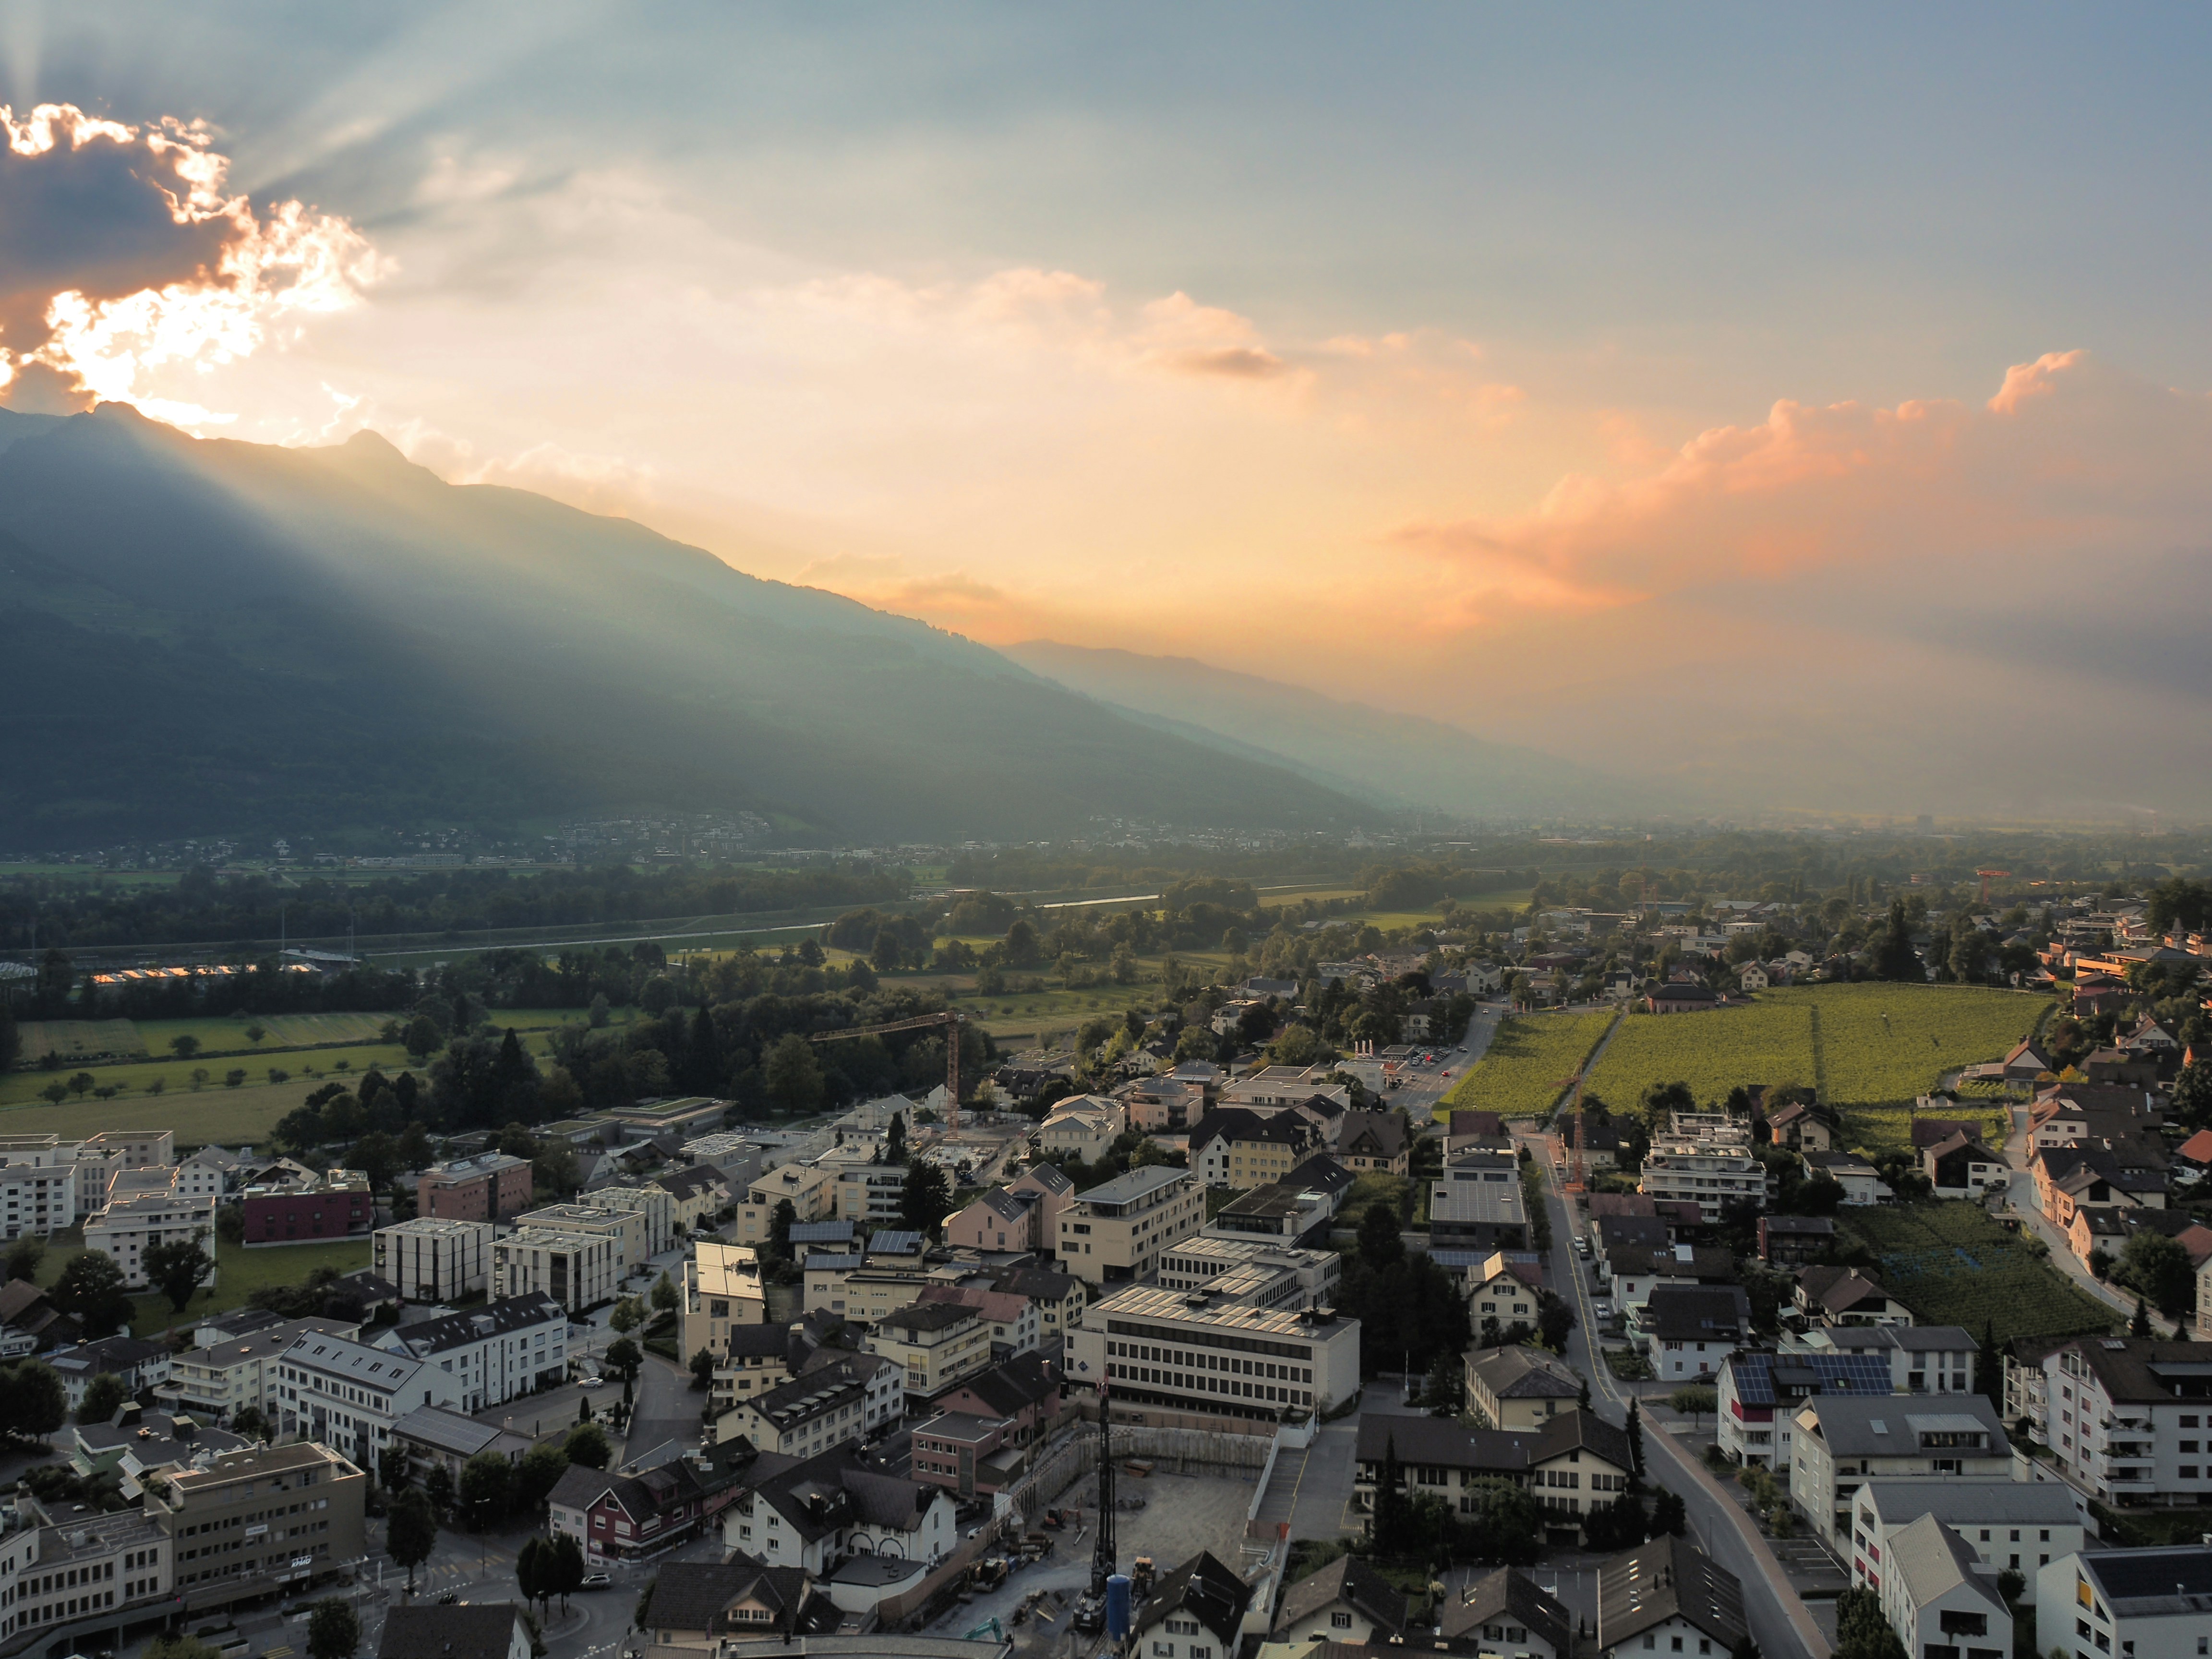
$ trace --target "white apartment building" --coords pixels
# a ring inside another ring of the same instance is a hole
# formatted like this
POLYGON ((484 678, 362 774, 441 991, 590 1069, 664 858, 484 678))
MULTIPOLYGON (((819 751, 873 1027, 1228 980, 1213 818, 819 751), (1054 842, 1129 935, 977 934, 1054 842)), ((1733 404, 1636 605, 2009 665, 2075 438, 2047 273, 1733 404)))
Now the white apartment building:
POLYGON ((1795 1507, 1840 1546, 1849 1536, 1855 1497, 1865 1480, 1942 1482, 1964 1478, 2008 1479, 2011 1472, 2010 1444, 1995 1409, 1984 1396, 1971 1395, 1937 1399, 1823 1395, 1807 1401, 1793 1422, 1790 1492, 1795 1507))
POLYGON ((1122 1420, 1143 1421, 1149 1410, 1274 1422, 1286 1410, 1326 1412, 1359 1387, 1360 1325, 1355 1319, 1323 1317, 1319 1310, 1290 1311, 1228 1304, 1161 1289, 1133 1288, 1091 1306, 1066 1340, 1065 1376, 1070 1385, 1110 1383, 1112 1400, 1122 1420))
POLYGON ((861 1164, 841 1170, 837 1180, 836 1217, 864 1224, 870 1228, 896 1224, 902 1218, 905 1168, 899 1165, 861 1164))
POLYGON ((577 1232, 532 1226, 523 1228, 494 1243, 491 1295, 500 1298, 543 1291, 568 1311, 578 1312, 612 1299, 618 1292, 623 1267, 620 1237, 599 1232, 577 1232))
POLYGON ((667 1188, 650 1182, 639 1185, 615 1185, 598 1188, 585 1195, 587 1204, 602 1210, 637 1215, 641 1220, 641 1237, 643 1253, 632 1266, 642 1265, 646 1258, 667 1251, 673 1246, 676 1200, 667 1188))
POLYGON ((301 1335, 279 1361, 280 1426, 283 1433, 334 1448, 364 1468, 375 1468, 375 1458, 388 1442, 392 1424, 419 1405, 438 1405, 460 1411, 464 1379, 423 1360, 337 1336, 314 1333, 301 1335))
POLYGON ((76 1143, 49 1134, 0 1135, 0 1231, 9 1241, 26 1235, 44 1237, 56 1230, 73 1226, 77 1219, 76 1143))
POLYGON ((2135 1339, 2081 1337, 2061 1345, 2044 1358, 2039 1432, 2068 1475, 2106 1503, 2193 1504, 2212 1500, 2212 1351, 2199 1344, 2135 1339))
POLYGON ((2013 1650, 2013 1619, 1994 1584, 1994 1575, 1984 1575, 1977 1554, 1957 1533, 1929 1514, 1913 1521, 1892 1535, 1876 1594, 1883 1613, 1909 1656, 1956 1655, 1958 1659, 2009 1659, 2013 1650))
POLYGON ((245 1160, 219 1146, 210 1146, 201 1148, 177 1164, 179 1189, 195 1196, 218 1198, 237 1191, 242 1182, 245 1160))
POLYGON ((1942 1482, 1871 1480, 1860 1486, 1853 1500, 1850 1562, 1854 1583, 1877 1591, 1890 1555, 1887 1540, 1924 1515, 1931 1516, 1955 1532, 1972 1549, 1990 1577, 2006 1570, 2020 1571, 2027 1582, 2022 1601, 2033 1604, 2040 1569, 2094 1542, 2095 1534, 2071 1488, 2055 1481, 2014 1481, 2008 1479, 1953 1480, 1942 1482))
MULTIPOLYGON (((211 1259, 216 1254, 214 1200, 165 1190, 143 1192, 117 1200, 84 1223, 83 1234, 86 1248, 103 1251, 117 1262, 128 1288, 144 1289, 149 1283, 143 1267, 144 1252, 156 1244, 199 1239, 211 1259)), ((219 1275, 212 1270, 204 1285, 212 1289, 219 1275)))
POLYGON ((248 1407, 258 1408, 273 1429, 281 1419, 281 1357, 304 1335, 347 1335, 355 1328, 340 1322, 319 1318, 281 1322, 245 1334, 182 1350, 172 1358, 168 1379, 155 1388, 156 1401, 165 1410, 188 1412, 227 1425, 248 1407))
POLYGON ((516 1216, 514 1224, 519 1231, 539 1228, 562 1232, 599 1235, 614 1241, 618 1248, 617 1273, 622 1275, 645 1264, 650 1254, 647 1245, 649 1222, 643 1212, 601 1208, 594 1201, 543 1206, 516 1216))
POLYGON ((814 1166, 790 1164, 773 1170, 753 1182, 738 1207, 735 1237, 738 1243, 757 1246, 769 1239, 775 1208, 787 1200, 793 1205, 794 1220, 802 1223, 830 1218, 838 1202, 839 1165, 814 1166))
POLYGON ((1705 1115, 1677 1114, 1668 1134, 1656 1139, 1644 1163, 1639 1190, 1654 1199, 1696 1201, 1705 1222, 1717 1222, 1723 1205, 1748 1203, 1763 1209, 1767 1193, 1765 1170, 1751 1151, 1748 1128, 1705 1115))
POLYGON ((902 1419, 905 1410, 905 1373, 898 1361, 876 1352, 844 1355, 824 1350, 824 1361, 763 1395, 738 1399, 716 1425, 718 1440, 744 1435, 757 1449, 805 1458, 863 1438, 902 1419))
POLYGON ((2193 1659, 2212 1649, 2212 1547, 2202 1545, 2102 1550, 2058 1558, 2035 1575, 2036 1600, 2040 1609, 2066 1609, 2072 1628, 2038 1629, 2039 1644, 2050 1643, 2049 1651, 2069 1653, 2076 1659, 2193 1659))
POLYGON ((1299 1310, 1334 1304, 1341 1271, 1340 1257, 1334 1252, 1276 1245, 1263 1240, 1214 1237, 1201 1233, 1176 1244, 1160 1257, 1157 1282, 1162 1289, 1187 1292, 1201 1291, 1218 1297, 1223 1304, 1299 1310))
POLYGON ((441 1318, 386 1329, 372 1339, 372 1346, 415 1358, 456 1378, 459 1387, 459 1411, 473 1413, 562 1382, 566 1378, 568 1320, 565 1311, 545 1293, 534 1293, 504 1299, 441 1318))
POLYGON ((371 1237, 374 1273, 397 1286, 404 1300, 436 1304, 489 1289, 496 1229, 492 1224, 421 1217, 374 1231, 371 1237))
POLYGON ((1190 1172, 1166 1166, 1145 1166, 1075 1196, 1060 1217, 1057 1252, 1060 1269, 1093 1284, 1123 1283, 1144 1279, 1154 1272, 1163 1252, 1198 1233, 1205 1220, 1204 1188, 1190 1172))
POLYGON ((751 1248, 703 1238, 694 1243, 691 1255, 683 1265, 680 1349, 687 1359, 702 1348, 718 1355, 728 1352, 730 1327, 763 1324, 766 1320, 765 1291, 757 1254, 751 1248))

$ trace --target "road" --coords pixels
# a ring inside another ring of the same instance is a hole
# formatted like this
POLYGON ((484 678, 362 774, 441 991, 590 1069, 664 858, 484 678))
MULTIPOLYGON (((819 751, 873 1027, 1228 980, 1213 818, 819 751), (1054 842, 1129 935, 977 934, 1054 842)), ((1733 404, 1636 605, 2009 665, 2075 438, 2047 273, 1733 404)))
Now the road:
MULTIPOLYGON (((1766 1659, 1828 1659, 1830 1646, 1752 1522, 1674 1437, 1647 1419, 1644 1436, 1648 1475, 1683 1496, 1697 1543, 1741 1582, 1753 1637, 1766 1659)), ((1569 1339, 1568 1358, 1591 1381, 1594 1406, 1608 1422, 1625 1423, 1627 1401, 1638 1390, 1613 1378, 1592 1334, 1599 1327, 1587 1270, 1572 1247, 1575 1221, 1551 1174, 1562 1149, 1556 1136, 1522 1134, 1543 1168, 1555 1247, 1551 1254, 1553 1288, 1570 1299, 1577 1320, 1569 1339)))
MULTIPOLYGON (((2011 1125, 2003 1150, 2008 1161, 2018 1173, 2012 1178, 2007 1196, 2008 1209, 2049 1247, 2052 1263, 2075 1285, 2103 1304, 2131 1318, 2136 1305, 2134 1297, 2096 1279, 2075 1252, 2070 1240, 2043 1216, 2036 1202, 2034 1176, 2028 1166, 2029 1110, 2015 1107, 2009 1111, 2011 1125)), ((2154 1310, 2151 1315, 2154 1331, 2161 1335, 2170 1334, 2165 1321, 2154 1310)))

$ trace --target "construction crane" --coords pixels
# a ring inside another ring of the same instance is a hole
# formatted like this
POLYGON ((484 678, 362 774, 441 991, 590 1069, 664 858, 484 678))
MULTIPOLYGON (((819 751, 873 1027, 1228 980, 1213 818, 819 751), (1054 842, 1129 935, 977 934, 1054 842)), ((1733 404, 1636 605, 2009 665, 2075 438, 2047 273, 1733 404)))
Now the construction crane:
POLYGON ((1990 883, 1992 878, 2002 879, 2010 876, 2010 871, 1994 869, 1980 869, 1976 872, 1980 878, 1981 884, 1980 894, 1983 905, 1986 907, 1990 900, 1990 883))
POLYGON ((1584 1115, 1579 1103, 1585 1074, 1580 1070, 1569 1078, 1559 1080, 1555 1086, 1571 1091, 1569 1104, 1574 1116, 1574 1137, 1565 1188, 1567 1194, 1581 1194, 1586 1190, 1586 1156, 1587 1146, 1584 1115))
POLYGON ((900 1020, 811 1033, 810 1042, 820 1043, 939 1025, 946 1026, 947 1072, 946 1090, 948 1128, 957 1129, 960 1094, 960 1024, 969 1017, 957 1011, 948 1010, 900 1020))

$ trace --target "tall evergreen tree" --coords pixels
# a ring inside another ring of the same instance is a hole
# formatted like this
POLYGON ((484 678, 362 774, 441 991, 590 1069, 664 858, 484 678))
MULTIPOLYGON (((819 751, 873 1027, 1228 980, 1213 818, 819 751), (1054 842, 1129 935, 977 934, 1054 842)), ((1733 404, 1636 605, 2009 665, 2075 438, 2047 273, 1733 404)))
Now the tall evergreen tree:
POLYGON ((1626 1430, 1629 1441, 1634 1474, 1640 1479, 1645 1473, 1644 1439, 1638 1402, 1632 1399, 1629 1404, 1626 1423, 1626 1430))
POLYGON ((1385 1454, 1378 1473, 1374 1504, 1371 1531, 1377 1553, 1386 1556, 1395 1554, 1403 1543, 1405 1498, 1401 1489, 1402 1470, 1392 1434, 1386 1440, 1385 1454))

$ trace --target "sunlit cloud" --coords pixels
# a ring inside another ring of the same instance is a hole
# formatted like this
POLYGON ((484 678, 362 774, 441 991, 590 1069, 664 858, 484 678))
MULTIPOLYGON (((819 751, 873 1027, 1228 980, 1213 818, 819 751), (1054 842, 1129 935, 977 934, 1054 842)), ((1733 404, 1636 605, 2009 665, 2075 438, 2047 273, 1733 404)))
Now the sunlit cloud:
POLYGON ((150 416, 186 425, 223 424, 235 418, 191 400, 149 393, 148 377, 179 367, 204 374, 249 356, 309 318, 348 308, 380 275, 380 260, 366 239, 344 219, 287 200, 257 210, 246 195, 226 193, 228 159, 213 148, 214 134, 203 124, 166 119, 143 128, 93 117, 70 105, 40 104, 22 117, 0 106, 0 220, 9 233, 0 248, 0 393, 14 403, 82 408, 94 401, 133 401, 150 416))

